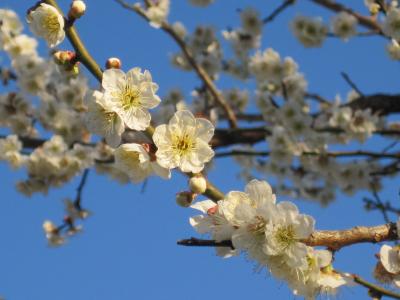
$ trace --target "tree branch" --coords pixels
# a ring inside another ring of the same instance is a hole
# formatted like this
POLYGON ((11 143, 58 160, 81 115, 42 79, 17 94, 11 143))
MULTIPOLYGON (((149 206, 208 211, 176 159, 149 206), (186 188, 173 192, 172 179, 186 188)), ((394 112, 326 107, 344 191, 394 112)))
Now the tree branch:
MULTIPOLYGON (((189 48, 186 44, 184 40, 175 32, 168 22, 163 21, 160 28, 170 36, 178 45, 180 47, 186 58, 192 67, 194 69, 217 103, 224 111, 229 122, 231 128, 237 128, 237 120, 234 112, 223 96, 218 90, 214 84, 212 80, 205 70, 197 63, 189 48)), ((122 0, 114 0, 118 3, 123 7, 136 13, 150 23, 150 20, 147 16, 145 12, 140 6, 136 5, 131 5, 122 0)))
POLYGON ((335 12, 341 12, 343 11, 348 13, 354 16, 358 21, 361 25, 369 29, 376 31, 378 34, 383 35, 383 32, 381 27, 378 22, 377 22, 373 19, 370 17, 362 15, 343 5, 337 2, 334 2, 330 0, 310 0, 310 1, 315 3, 326 8, 335 12))
MULTIPOLYGON (((397 234, 396 223, 387 223, 387 224, 371 227, 358 226, 345 230, 325 230, 315 231, 309 238, 300 241, 309 246, 323 246, 328 248, 333 251, 341 250, 341 248, 355 244, 364 243, 376 243, 386 241, 394 241, 399 239, 397 234)), ((178 245, 191 246, 208 246, 229 247, 233 247, 231 240, 219 241, 198 239, 193 237, 191 238, 178 241, 178 245)))
POLYGON ((400 299, 400 294, 398 294, 389 290, 385 289, 380 286, 373 284, 369 282, 357 275, 353 274, 349 276, 353 277, 354 282, 368 289, 370 293, 371 293, 376 297, 373 299, 380 299, 379 296, 380 294, 380 297, 384 296, 395 299, 400 299))
POLYGON ((273 11, 270 15, 266 17, 262 20, 263 24, 266 24, 273 21, 275 18, 287 8, 295 3, 295 0, 286 0, 273 11))

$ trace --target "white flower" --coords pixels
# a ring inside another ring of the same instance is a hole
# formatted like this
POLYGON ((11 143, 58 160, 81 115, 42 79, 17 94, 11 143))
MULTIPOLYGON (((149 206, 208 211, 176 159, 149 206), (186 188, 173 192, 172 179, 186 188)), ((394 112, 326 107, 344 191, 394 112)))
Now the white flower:
POLYGON ((117 147, 120 143, 121 139, 121 135, 124 131, 125 127, 118 113, 115 112, 111 106, 104 101, 102 92, 95 91, 88 97, 92 98, 89 103, 88 109, 87 120, 86 124, 89 130, 90 131, 95 134, 98 134, 105 137, 106 141, 109 145, 113 147, 117 147))
MULTIPOLYGON (((235 206, 239 202, 229 202, 229 200, 225 199, 226 200, 218 201, 218 204, 210 200, 201 201, 191 205, 191 208, 201 211, 204 215, 193 216, 195 217, 190 218, 190 223, 195 229, 198 233, 203 234, 210 233, 213 239, 217 241, 217 242, 226 240, 230 240, 235 229, 232 225, 228 220, 225 214, 225 210, 222 208, 226 205, 235 206)), ((238 254, 238 250, 233 250, 229 247, 217 247, 216 250, 218 255, 226 258, 238 254)))
POLYGON ((46 237, 48 241, 49 246, 54 247, 60 246, 64 244, 65 243, 65 239, 59 234, 59 231, 57 227, 50 221, 46 220, 43 224, 43 229, 46 235, 46 237))
POLYGON ((262 82, 266 80, 276 85, 280 85, 283 78, 287 76, 291 75, 295 73, 297 69, 297 65, 292 58, 288 57, 281 61, 280 54, 271 48, 267 48, 264 52, 257 51, 255 55, 250 58, 249 67, 251 71, 255 76, 258 82, 262 82))
POLYGON ((263 24, 262 21, 259 16, 259 12, 256 10, 252 8, 245 8, 240 14, 241 21, 244 31, 250 34, 255 35, 260 35, 261 33, 262 28, 263 24))
POLYGON ((208 144, 214 133, 214 127, 208 120, 201 118, 195 118, 190 111, 183 110, 176 112, 167 125, 164 124, 157 127, 154 132, 153 139, 158 149, 156 153, 158 163, 162 166, 170 169, 178 167, 184 172, 189 172, 198 173, 204 168, 204 164, 212 159, 214 152, 208 144))
POLYGON ((284 255, 287 259, 287 264, 292 267, 301 268, 307 264, 306 258, 307 254, 307 246, 299 240, 301 240, 309 237, 314 230, 315 221, 311 216, 300 214, 297 208, 293 203, 287 202, 281 202, 275 206, 275 211, 271 213, 271 218, 267 221, 265 231, 265 237, 266 241, 264 245, 264 250, 267 255, 284 255))
POLYGON ((294 20, 292 24, 291 23, 292 30, 297 39, 306 47, 320 47, 325 39, 328 30, 326 26, 322 22, 321 18, 314 18, 314 19, 302 16, 297 16, 294 20))
POLYGON ((22 24, 19 19, 17 15, 14 11, 6 9, 0 9, 0 48, 13 36, 17 36, 22 32, 23 28, 22 24))
POLYGON ((18 136, 14 135, 9 135, 4 139, 0 139, 0 160, 5 160, 9 162, 13 168, 17 168, 21 166, 25 161, 23 156, 22 156, 20 152, 22 149, 22 144, 20 140, 19 142, 18 136))
POLYGON ((149 154, 142 145, 132 143, 128 144, 122 144, 116 149, 114 153, 116 166, 128 175, 133 182, 137 183, 142 181, 154 173, 159 176, 169 180, 170 176, 170 170, 162 167, 156 162, 155 158, 151 158, 149 154))
POLYGON ((151 117, 148 110, 157 106, 161 100, 155 93, 158 89, 158 85, 153 82, 150 72, 146 70, 142 73, 140 68, 133 68, 125 74, 122 70, 116 69, 110 69, 103 72, 102 86, 105 90, 104 95, 104 99, 105 103, 118 113, 127 126, 132 129, 142 131, 146 129, 150 124, 151 117))
POLYGON ((33 33, 38 36, 44 38, 50 47, 54 47, 61 43, 65 39, 64 22, 64 17, 60 14, 56 8, 52 6, 45 3, 41 3, 38 7, 28 13, 27 20, 33 33))
POLYGON ((392 60, 400 60, 400 46, 398 42, 394 39, 392 39, 391 43, 388 44, 386 48, 389 55, 392 60))
POLYGON ((36 50, 37 46, 37 40, 26 35, 23 34, 21 35, 16 36, 8 41, 4 46, 4 50, 9 53, 10 56, 14 58, 21 55, 36 56, 37 54, 36 50))
POLYGON ((348 39, 356 34, 356 27, 358 22, 356 18, 352 15, 346 12, 340 12, 332 18, 332 24, 331 22, 332 29, 334 34, 338 36, 344 40, 348 40, 348 39))
POLYGON ((400 40, 400 9, 396 8, 391 8, 387 13, 385 21, 383 25, 383 32, 390 37, 396 40, 400 40))
POLYGON ((156 1, 150 0, 151 6, 147 8, 146 12, 146 16, 148 17, 150 21, 150 25, 151 25, 156 28, 160 27, 163 21, 165 21, 169 13, 170 1, 171 0, 158 0, 156 1))
POLYGON ((276 198, 272 191, 272 189, 268 183, 264 181, 252 180, 246 185, 245 192, 233 191, 227 194, 224 201, 225 205, 223 209, 225 215, 228 219, 237 229, 232 236, 232 240, 234 247, 241 250, 245 250, 249 252, 249 256, 260 261, 264 260, 265 254, 262 249, 265 243, 265 234, 266 224, 271 217, 271 214, 274 210, 276 198), (235 203, 235 205, 229 205, 229 203, 235 203))
POLYGON ((380 250, 380 260, 385 269, 390 273, 395 274, 396 274, 400 273, 400 252, 398 247, 392 247, 388 245, 383 245, 380 250))

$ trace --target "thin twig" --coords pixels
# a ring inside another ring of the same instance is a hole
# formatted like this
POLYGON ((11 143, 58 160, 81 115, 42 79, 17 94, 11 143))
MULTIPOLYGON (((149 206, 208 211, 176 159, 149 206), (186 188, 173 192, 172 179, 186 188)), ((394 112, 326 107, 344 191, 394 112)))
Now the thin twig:
MULTIPOLYGON (((191 51, 185 42, 165 20, 161 24, 160 28, 170 36, 178 45, 181 49, 183 53, 193 69, 194 69, 207 88, 208 89, 218 105, 223 109, 229 122, 231 128, 237 128, 237 120, 235 114, 233 110, 214 84, 212 80, 204 68, 197 63, 196 60, 191 51)), ((150 20, 143 9, 138 5, 131 5, 122 0, 114 0, 120 4, 123 8, 128 9, 136 13, 150 23, 150 20)), ((152 5, 149 1, 145 1, 148 6, 152 5)))
POLYGON ((81 205, 82 193, 84 188, 87 181, 88 176, 89 172, 89 169, 85 169, 81 178, 81 180, 77 188, 77 192, 74 204, 78 209, 81 209, 81 205))
POLYGON ((263 24, 266 24, 273 21, 275 18, 287 8, 295 3, 295 0, 286 0, 275 9, 270 15, 266 17, 262 20, 263 24))
POLYGON ((364 93, 362 93, 360 89, 357 86, 351 79, 347 73, 343 72, 340 73, 341 75, 344 79, 350 86, 352 89, 356 91, 359 96, 364 97, 364 93))
POLYGON ((373 284, 369 282, 357 275, 353 274, 350 276, 353 278, 354 282, 360 285, 369 289, 369 291, 372 291, 376 293, 379 293, 380 295, 395 299, 400 299, 400 294, 398 294, 394 292, 383 288, 383 287, 373 284))
POLYGON ((395 214, 399 216, 400 214, 400 209, 398 208, 393 207, 389 202, 382 203, 380 204, 373 200, 368 198, 364 198, 363 201, 365 204, 365 208, 368 210, 380 210, 384 209, 386 212, 390 212, 395 214))

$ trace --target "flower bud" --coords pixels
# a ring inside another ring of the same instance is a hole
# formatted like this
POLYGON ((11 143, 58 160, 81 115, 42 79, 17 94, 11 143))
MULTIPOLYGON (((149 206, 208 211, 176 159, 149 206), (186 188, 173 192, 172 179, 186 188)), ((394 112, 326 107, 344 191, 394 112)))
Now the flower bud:
POLYGON ((57 227, 50 221, 46 220, 43 224, 43 228, 44 232, 48 234, 57 232, 57 227))
POLYGON ((78 0, 74 0, 71 4, 70 9, 68 15, 68 17, 74 19, 78 19, 84 15, 86 10, 86 3, 85 5, 84 1, 78 0))
POLYGON ((122 65, 120 60, 118 58, 112 57, 113 58, 109 58, 106 63, 106 69, 120 69, 122 65))
POLYGON ((70 51, 56 51, 53 55, 54 61, 55 59, 56 64, 60 65, 64 65, 71 62, 71 61, 75 60, 76 56, 76 55, 74 52, 70 51))
POLYGON ((205 178, 201 175, 197 175, 191 178, 190 177, 189 184, 190 190, 194 193, 198 194, 202 194, 206 191, 207 187, 207 183, 205 178))
POLYGON ((193 201, 195 197, 195 194, 192 192, 188 191, 184 191, 176 194, 176 202, 179 206, 184 207, 189 207, 193 201))

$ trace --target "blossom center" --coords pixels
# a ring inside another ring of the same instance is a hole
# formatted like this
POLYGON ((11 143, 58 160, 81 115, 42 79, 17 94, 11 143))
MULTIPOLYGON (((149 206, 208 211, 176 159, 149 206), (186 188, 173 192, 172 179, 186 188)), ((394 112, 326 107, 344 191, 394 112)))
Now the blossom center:
POLYGON ((120 96, 120 97, 122 104, 122 108, 126 111, 133 107, 138 107, 140 106, 141 94, 140 92, 137 88, 127 85, 122 89, 120 96))
POLYGON ((257 216, 256 215, 255 220, 252 224, 248 225, 248 230, 255 235, 260 235, 264 234, 265 230, 266 222, 264 218, 260 216, 257 216))
POLYGON ((138 152, 130 151, 123 151, 121 154, 121 160, 129 167, 133 169, 137 168, 137 164, 138 165, 140 161, 139 158, 139 154, 138 152))
POLYGON ((104 112, 104 117, 107 123, 113 123, 115 121, 116 117, 117 116, 115 112, 104 112))
POLYGON ((195 147, 195 143, 189 134, 183 134, 183 135, 175 137, 173 143, 172 148, 181 156, 185 155, 191 152, 195 147))
POLYGON ((294 229, 292 225, 288 225, 290 226, 284 226, 279 228, 276 233, 275 236, 276 239, 280 246, 285 249, 295 242, 295 234, 294 229))
POLYGON ((55 34, 59 31, 60 27, 60 22, 59 24, 58 16, 54 14, 47 14, 43 19, 43 27, 47 28, 47 29, 51 34, 55 34))

